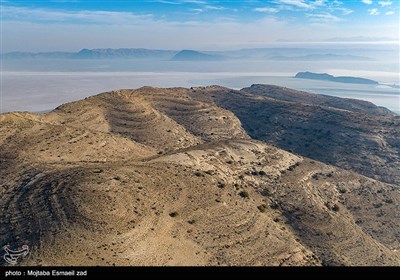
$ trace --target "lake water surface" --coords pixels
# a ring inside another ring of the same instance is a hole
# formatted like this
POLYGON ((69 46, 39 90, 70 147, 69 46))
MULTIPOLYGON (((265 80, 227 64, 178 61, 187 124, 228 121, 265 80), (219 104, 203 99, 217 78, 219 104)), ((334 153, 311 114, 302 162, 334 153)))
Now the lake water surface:
POLYGON ((296 79, 284 75, 288 73, 271 73, 277 75, 272 77, 270 73, 247 73, 225 72, 210 73, 194 72, 3 72, 2 83, 2 112, 19 111, 31 111, 36 112, 50 110, 64 103, 73 101, 102 92, 119 89, 136 88, 144 86, 165 87, 189 87, 194 86, 217 85, 238 89, 255 84, 272 84, 315 93, 331 95, 341 97, 360 99, 370 101, 377 105, 386 107, 400 114, 400 90, 384 86, 345 84, 323 81, 296 79))
POLYGON ((347 62, 331 62, 251 61, 196 62, 117 60, 33 59, 4 61, 1 73, 1 97, 0 112, 21 111, 29 111, 38 112, 52 109, 64 103, 81 99, 88 96, 117 89, 136 88, 144 86, 165 87, 186 87, 208 85, 219 85, 238 89, 256 84, 272 84, 314 93, 367 100, 379 105, 384 106, 400 114, 400 90, 384 86, 344 84, 325 81, 306 80, 290 78, 300 71, 325 72, 335 75, 344 75, 357 76, 372 79, 384 84, 399 84, 399 64, 395 61, 347 62))

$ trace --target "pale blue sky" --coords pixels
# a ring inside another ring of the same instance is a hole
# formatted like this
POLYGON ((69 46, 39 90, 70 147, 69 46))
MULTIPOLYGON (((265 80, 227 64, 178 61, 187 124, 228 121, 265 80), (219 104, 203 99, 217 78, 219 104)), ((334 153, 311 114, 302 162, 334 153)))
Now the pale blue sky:
POLYGON ((174 0, 134 1, 46 0, 29 1, 17 0, 1 0, 3 52, 14 51, 27 51, 78 50, 83 48, 126 47, 137 47, 171 49, 231 49, 241 47, 262 47, 277 41, 320 42, 339 37, 347 38, 352 37, 389 38, 399 40, 399 14, 400 0, 354 0, 350 1, 326 0, 274 0, 266 1, 258 0, 236 1, 174 0))

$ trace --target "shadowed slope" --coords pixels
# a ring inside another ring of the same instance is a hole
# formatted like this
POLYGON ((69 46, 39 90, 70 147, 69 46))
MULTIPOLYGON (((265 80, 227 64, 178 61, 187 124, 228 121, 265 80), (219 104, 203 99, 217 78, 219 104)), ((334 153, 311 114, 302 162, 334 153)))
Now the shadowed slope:
MULTIPOLYGON (((397 116, 368 114, 369 112, 355 112, 324 105, 314 105, 306 99, 304 103, 298 102, 284 101, 264 96, 263 86, 259 86, 255 93, 245 90, 240 92, 220 87, 197 88, 193 90, 193 95, 218 105, 233 112, 240 121, 248 134, 253 138, 267 142, 308 157, 343 168, 352 170, 359 173, 384 182, 400 185, 400 132, 400 118, 397 116)), ((283 97, 287 90, 283 88, 283 97)), ((302 93, 296 98, 301 99, 302 93)), ((265 86, 267 93, 269 88, 265 86)))

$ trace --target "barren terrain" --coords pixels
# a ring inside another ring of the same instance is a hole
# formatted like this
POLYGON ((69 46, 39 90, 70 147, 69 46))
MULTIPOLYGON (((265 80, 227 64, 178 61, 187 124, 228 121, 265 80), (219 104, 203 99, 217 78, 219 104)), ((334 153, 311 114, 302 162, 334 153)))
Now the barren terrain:
POLYGON ((47 114, 19 112, 0 115, 0 244, 16 248, 29 243, 30 255, 23 259, 22 265, 295 265, 400 265, 400 118, 368 102, 317 96, 274 86, 254 85, 240 91, 216 86, 193 88, 145 88, 109 92, 64 105, 47 114))

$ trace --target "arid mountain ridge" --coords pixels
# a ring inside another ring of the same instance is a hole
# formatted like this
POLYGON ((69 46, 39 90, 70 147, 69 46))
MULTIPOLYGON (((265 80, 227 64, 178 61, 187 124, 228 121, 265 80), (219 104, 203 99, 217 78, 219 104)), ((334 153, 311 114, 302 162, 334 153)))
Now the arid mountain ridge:
POLYGON ((49 52, 11 52, 0 54, 3 59, 122 59, 147 59, 158 60, 195 61, 213 61, 245 59, 278 60, 300 60, 329 61, 336 60, 359 61, 368 61, 372 58, 362 56, 352 55, 340 49, 322 48, 306 48, 294 47, 290 48, 280 47, 272 47, 268 48, 256 48, 232 50, 211 50, 207 51, 203 50, 170 50, 156 49, 134 48, 121 48, 115 49, 111 48, 97 49, 82 49, 76 52, 63 52, 59 51, 49 52))
POLYGON ((389 111, 367 102, 306 93, 270 85, 254 85, 239 91, 217 86, 169 89, 145 87, 134 90, 117 90, 63 105, 46 115, 19 112, 0 115, 1 220, 0 235, 1 244, 16 247, 29 243, 32 252, 22 263, 28 265, 400 265, 400 210, 400 118, 389 111))

